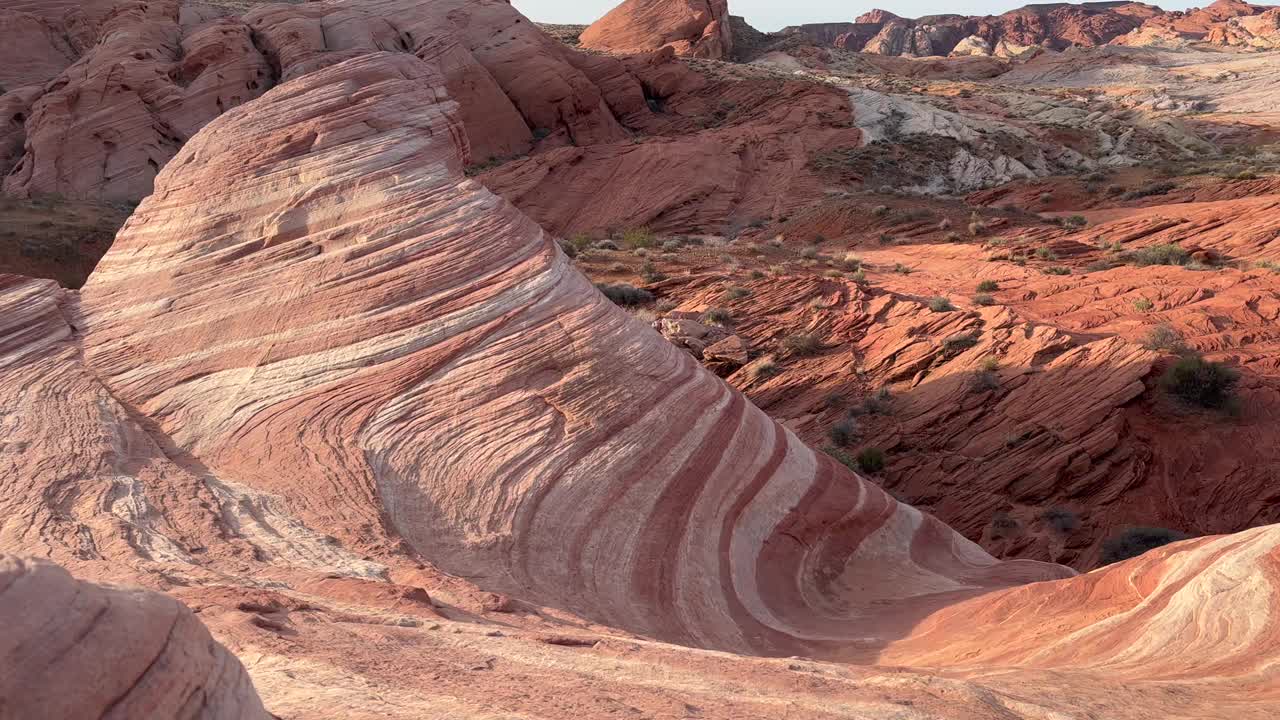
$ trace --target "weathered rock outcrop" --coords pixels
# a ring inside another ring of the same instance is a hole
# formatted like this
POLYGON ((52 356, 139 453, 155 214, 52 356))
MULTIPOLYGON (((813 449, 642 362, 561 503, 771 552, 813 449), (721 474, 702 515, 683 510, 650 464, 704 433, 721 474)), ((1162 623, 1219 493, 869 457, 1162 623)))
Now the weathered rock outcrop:
POLYGON ((583 47, 622 53, 640 53, 671 47, 677 54, 712 59, 729 59, 734 48, 727 0, 627 0, 582 32, 580 39, 583 47))
MULTIPOLYGON (((799 696, 797 718, 828 717, 831 696, 869 717, 901 717, 903 702, 944 717, 1053 716, 1081 706, 1203 717, 1228 702, 1243 717, 1273 715, 1275 528, 1194 541, 1082 578, 1055 564, 998 561, 942 524, 812 450, 635 318, 603 299, 534 222, 467 176, 467 132, 442 68, 402 51, 360 54, 299 77, 212 121, 170 161, 81 294, 16 280, 5 286, 0 353, 4 406, 18 408, 3 449, 48 459, 0 464, 0 539, 104 573, 135 574, 191 598, 214 629, 232 640, 274 708, 300 718, 339 711, 352 717, 484 716, 530 708, 548 716, 607 714, 617 687, 655 717, 687 716, 692 692, 704 717, 765 716, 799 696), (450 608, 449 634, 423 623, 431 598, 392 579, 431 575, 437 565, 518 600, 480 601, 473 612, 502 612, 501 629, 450 608), (564 610, 627 630, 701 647, 872 663, 948 663, 948 677, 897 668, 851 668, 798 659, 765 661, 681 650, 577 621, 556 625, 564 610), (522 620, 522 600, 557 608, 522 620), (745 678, 780 699, 740 691, 745 678)), ((1084 413, 1052 419, 1071 428, 1088 427, 1084 413)))
POLYGON ((1263 48, 1274 47, 1274 23, 1259 17, 1269 7, 1253 5, 1237 0, 1220 0, 1209 7, 1186 12, 1166 12, 1154 6, 1133 2, 1098 2, 1029 5, 997 16, 938 15, 916 19, 903 18, 884 10, 875 10, 858 17, 854 23, 833 23, 793 26, 782 33, 802 35, 819 44, 874 54, 914 56, 986 54, 1012 58, 1035 46, 1057 50, 1073 47, 1095 47, 1108 44, 1176 46, 1198 41, 1263 48))
MULTIPOLYGON (((86 360, 118 398, 149 418, 215 474, 282 497, 295 516, 350 540, 370 528, 398 535, 441 567, 463 575, 486 574, 491 587, 652 636, 711 647, 785 655, 810 647, 810 616, 831 612, 837 585, 866 585, 886 563, 929 578, 840 596, 841 614, 881 601, 1058 576, 1065 571, 1039 563, 1000 565, 934 520, 897 503, 826 456, 814 453, 668 343, 598 295, 536 225, 461 173, 467 152, 462 124, 438 74, 408 54, 370 54, 304 76, 247 110, 226 113, 179 153, 82 292, 76 325, 84 327, 86 360), (409 441, 430 427, 430 441, 409 441), (785 568, 813 568, 793 578, 785 568)), ((901 631, 887 619, 874 635, 901 631)))
POLYGON ((38 99, 27 98, 30 110, 22 116, 24 150, 3 181, 4 192, 14 195, 55 193, 66 196, 135 201, 150 192, 154 176, 188 138, 216 115, 261 93, 273 83, 269 67, 253 45, 246 26, 222 19, 200 24, 184 35, 178 0, 94 2, 81 9, 67 10, 61 31, 83 55, 44 87, 38 99))
MULTIPOLYGON (((241 663, 213 638, 191 611, 173 598, 154 592, 108 588, 80 581, 52 563, 0 555, 0 623, 5 629, 0 644, 0 713, 10 718, 191 718, 201 720, 264 720, 268 717, 241 663)), ((0 279, 7 287, 2 292, 13 292, 11 275, 0 279)))

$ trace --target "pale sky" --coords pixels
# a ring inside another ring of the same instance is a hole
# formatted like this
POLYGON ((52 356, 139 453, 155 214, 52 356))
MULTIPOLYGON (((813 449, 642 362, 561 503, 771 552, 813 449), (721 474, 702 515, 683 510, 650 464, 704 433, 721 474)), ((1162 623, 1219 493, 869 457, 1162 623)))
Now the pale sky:
MULTIPOLYGON (((950 13, 969 15, 997 14, 1028 4, 1027 0, 966 0, 962 2, 942 0, 860 0, 854 3, 843 0, 729 0, 731 14, 744 16, 754 28, 764 31, 774 31, 789 25, 816 22, 833 22, 850 21, 866 11, 879 7, 905 17, 950 13)), ((589 24, 619 4, 622 0, 512 0, 512 4, 533 21, 568 24, 589 24)), ((1150 2, 1168 10, 1207 6, 1213 0, 1176 0, 1165 2, 1150 2)))

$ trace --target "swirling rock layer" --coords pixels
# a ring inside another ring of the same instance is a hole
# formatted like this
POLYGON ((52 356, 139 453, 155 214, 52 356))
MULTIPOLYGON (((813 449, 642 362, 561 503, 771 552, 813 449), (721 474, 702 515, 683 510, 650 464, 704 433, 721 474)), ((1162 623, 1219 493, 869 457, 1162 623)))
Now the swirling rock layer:
MULTIPOLYGON (((944 525, 810 449, 675 347, 599 295, 534 222, 465 174, 471 130, 448 88, 466 54, 389 52, 310 52, 285 42, 318 29, 325 47, 347 27, 323 7, 261 24, 252 37, 275 35, 264 55, 316 66, 210 122, 172 158, 80 295, 19 278, 0 278, 0 392, 7 432, 0 467, 0 549, 49 556, 82 574, 160 587, 182 598, 243 660, 271 707, 291 717, 604 716, 622 711, 656 717, 903 717, 904 706, 946 717, 1140 716, 1209 717, 1229 706, 1235 718, 1273 717, 1277 708, 1275 621, 1277 527, 1188 542, 1084 577, 1045 562, 999 562, 944 525), (628 631, 700 648, 864 663, 862 667, 708 653, 629 637, 628 631), (944 673, 875 667, 873 662, 948 668, 944 673)), ((1098 346, 1126 365, 1073 413, 1060 412, 1043 385, 1027 384, 1010 408, 1064 434, 1091 437, 1096 409, 1133 390, 1147 357, 1113 341, 1098 346)), ((873 343, 883 366, 925 354, 901 337, 873 343)), ((460 13, 471 7, 442 2, 422 11, 460 13)), ((1087 365, 1065 354, 1058 361, 1066 375, 1087 365)), ((882 301, 876 312, 916 312, 920 309, 882 301)))
MULTIPOLYGON (((375 529, 400 537, 448 571, 489 576, 489 585, 634 631, 698 645, 775 654, 806 647, 820 617, 857 617, 868 604, 958 592, 1062 573, 1049 565, 1000 565, 932 519, 895 502, 823 455, 816 455, 676 349, 636 323, 593 290, 535 224, 463 176, 466 134, 437 74, 415 57, 369 54, 299 79, 249 111, 234 111, 217 120, 174 160, 83 291, 80 307, 88 362, 119 398, 149 418, 218 475, 283 497, 297 516, 353 540, 375 529), (888 561, 901 579, 888 588, 870 581, 888 561), (202 180, 211 173, 226 180, 218 194, 202 180)), ((892 633, 897 623, 881 619, 877 634, 892 633)))

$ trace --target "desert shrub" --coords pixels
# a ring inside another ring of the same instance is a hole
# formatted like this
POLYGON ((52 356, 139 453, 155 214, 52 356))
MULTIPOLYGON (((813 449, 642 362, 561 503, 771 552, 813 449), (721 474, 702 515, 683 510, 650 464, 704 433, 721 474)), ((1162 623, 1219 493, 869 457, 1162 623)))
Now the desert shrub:
POLYGON ((984 358, 980 365, 981 370, 985 372, 996 372, 1000 367, 999 360, 995 357, 989 356, 984 358))
POLYGON ((1177 245, 1165 244, 1138 249, 1127 254, 1126 260, 1132 264, 1139 266, 1168 265, 1186 265, 1190 260, 1189 253, 1177 245))
POLYGON ((1114 264, 1105 260, 1099 260, 1088 264, 1085 268, 1086 273, 1104 272, 1113 268, 1114 264))
POLYGON ((952 227, 952 221, 948 218, 943 218, 938 225, 938 229, 941 231, 949 231, 952 227))
POLYGON ((878 448, 872 447, 868 447, 860 451, 857 455, 855 459, 859 469, 867 473, 876 473, 881 471, 885 467, 886 461, 886 457, 884 452, 878 448))
POLYGON ((999 511, 993 515, 991 523, 992 529, 992 537, 995 539, 1000 539, 1013 534, 1018 530, 1020 526, 1019 522, 1006 511, 999 511))
POLYGON ((642 265, 640 273, 645 282, 654 283, 667 279, 667 275, 659 271, 651 261, 647 261, 642 265))
POLYGON ((839 270, 835 269, 830 269, 825 272, 824 275, 829 278, 842 278, 844 277, 843 273, 839 270))
POLYGON ((858 428, 856 418, 852 416, 847 416, 831 427, 828 433, 830 439, 837 446, 843 447, 851 444, 858 438, 858 428))
POLYGON ((883 233, 879 235, 879 243, 882 245, 891 245, 895 244, 896 240, 892 234, 887 233, 883 233))
POLYGON ((942 297, 934 297, 929 300, 928 305, 931 310, 935 312, 949 312, 955 310, 954 306, 948 298, 942 297))
POLYGON ((1165 194, 1177 188, 1177 183, 1170 181, 1160 181, 1149 183, 1137 189, 1123 194, 1122 200, 1134 200, 1152 196, 1165 194))
POLYGON ((958 243, 962 241, 963 237, 958 232, 952 231, 946 234, 945 240, 950 243, 958 243))
POLYGON ((608 265, 607 271, 611 273, 622 273, 627 271, 627 265, 621 262, 615 262, 608 265))
POLYGON ((634 249, 632 254, 637 257, 644 258, 648 256, 649 252, 647 248, 643 247, 639 247, 634 249))
POLYGON ((595 286, 610 300, 619 306, 632 306, 651 302, 654 298, 651 292, 624 283, 618 284, 599 284, 595 286))
POLYGON ((886 415, 891 414, 892 410, 892 393, 888 387, 882 387, 873 395, 865 399, 861 410, 866 414, 873 415, 877 414, 886 415))
POLYGON ((889 210, 888 206, 880 205, 873 208, 871 212, 873 216, 878 217, 882 217, 888 214, 889 210))
POLYGON ((679 240, 673 239, 665 241, 662 245, 663 252, 675 252, 680 250, 683 246, 679 240))
POLYGON ((821 342, 818 337, 812 334, 795 334, 785 337, 782 341, 783 348, 792 353, 798 355, 811 355, 817 352, 821 347, 821 342))
POLYGON ((727 300, 735 300, 745 298, 751 296, 752 292, 750 289, 738 286, 730 286, 723 292, 723 298, 727 300))
POLYGON ((585 233, 577 233, 567 240, 567 242, 579 251, 583 250, 592 245, 592 239, 585 233))
POLYGON ((1142 312, 1149 312, 1154 309, 1154 303, 1149 299, 1145 298, 1141 298, 1133 303, 1135 310, 1142 312))
POLYGON ((984 280, 978 284, 977 289, 978 292, 992 292, 1000 290, 998 282, 991 280, 984 280))
POLYGON ((664 314, 672 311, 680 304, 673 300, 662 300, 655 306, 655 310, 659 313, 664 314))
POLYGON ((780 237, 776 237, 768 241, 769 245, 774 248, 782 248, 784 245, 784 241, 780 237))
POLYGON ((1000 386, 999 377, 996 372, 987 370, 980 370, 973 373, 969 381, 969 391, 975 393, 982 393, 997 390, 1000 386))
POLYGON ((1041 203, 1046 204, 1050 203, 1054 200, 1054 196, 1052 192, 1045 191, 1039 194, 1038 199, 1041 203))
POLYGON ((813 246, 809 246, 802 249, 800 253, 801 257, 807 259, 816 259, 819 254, 819 249, 813 246))
POLYGON ((1064 228, 1081 228, 1087 225, 1087 219, 1080 215, 1072 215, 1061 219, 1060 222, 1064 228))
POLYGON ((780 372, 780 368, 777 363, 770 359, 766 359, 759 362, 753 367, 752 374, 755 379, 765 379, 776 375, 780 372))
POLYGON ((1150 329, 1142 345, 1150 350, 1160 352, 1169 352, 1181 355, 1189 351, 1182 335, 1169 325, 1163 324, 1150 329))
POLYGON ((1069 534, 1079 528, 1080 524, 1078 516, 1072 511, 1062 508, 1052 508, 1044 513, 1044 519, 1056 532, 1063 534, 1069 534))
POLYGON ((995 304, 995 298, 989 294, 979 293, 973 297, 974 304, 981 306, 990 306, 995 304))
POLYGON ((597 250, 614 251, 619 250, 619 246, 611 240, 605 239, 594 243, 592 247, 597 250))
POLYGON ((1235 388, 1241 377, 1237 371, 1220 363, 1208 361, 1197 355, 1187 355, 1177 360, 1161 379, 1161 386, 1169 393, 1187 404, 1213 409, 1230 408, 1235 401, 1235 388))
POLYGON ((561 240, 557 242, 561 249, 568 258, 572 259, 578 257, 579 251, 577 247, 569 241, 565 240, 561 240))
POLYGON ((701 319, 704 324, 718 325, 723 326, 729 324, 732 320, 732 315, 726 310, 718 308, 710 308, 702 314, 701 319))
POLYGON ((754 280, 764 279, 767 276, 764 272, 757 269, 753 269, 749 274, 749 277, 754 280))
POLYGON ((867 280, 865 272, 860 269, 849 274, 849 279, 860 285, 865 284, 867 280))
POLYGON ((1063 276, 1070 275, 1071 271, 1069 267, 1058 265, 1045 267, 1043 271, 1045 274, 1057 276, 1063 276))
POLYGON ((944 340, 942 345, 944 353, 949 356, 957 354, 975 346, 978 342, 978 338, 976 334, 972 333, 960 333, 948 337, 944 340))
POLYGON ((623 245, 633 249, 651 247, 654 243, 654 237, 651 231, 646 227, 639 227, 637 228, 630 228, 624 231, 621 238, 623 245))
POLYGON ((1039 259, 1049 261, 1055 261, 1059 259, 1057 253, 1050 248, 1046 247, 1040 247, 1035 250, 1035 256, 1039 259))
POLYGON ((845 269, 851 271, 856 271, 862 268, 862 261, 860 257, 853 253, 849 253, 844 256, 842 263, 845 269))
POLYGON ((893 270, 896 273, 907 275, 911 274, 913 272, 912 268, 901 263, 896 263, 893 270))
POLYGON ((1169 529, 1146 527, 1133 527, 1125 530, 1116 536, 1105 541, 1102 548, 1101 564, 1106 565, 1137 557, 1153 549, 1188 538, 1186 534, 1169 529))

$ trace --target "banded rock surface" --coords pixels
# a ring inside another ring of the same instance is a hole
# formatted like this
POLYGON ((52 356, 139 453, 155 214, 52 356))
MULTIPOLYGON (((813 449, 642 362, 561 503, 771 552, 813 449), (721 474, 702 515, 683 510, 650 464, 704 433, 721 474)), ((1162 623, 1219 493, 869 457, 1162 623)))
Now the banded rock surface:
MULTIPOLYGON (((384 578, 377 561, 422 559, 520 599, 549 604, 610 625, 692 645, 763 654, 807 654, 868 663, 945 663, 967 682, 895 669, 888 680, 800 660, 773 664, 606 641, 585 657, 619 666, 619 655, 645 658, 643 668, 695 666, 720 678, 681 689, 722 700, 737 670, 773 688, 780 672, 814 673, 814 683, 883 688, 908 686, 921 706, 964 717, 1041 717, 1085 706, 1108 718, 1143 710, 1195 718, 1229 703, 1239 717, 1268 717, 1276 711, 1273 608, 1277 528, 1194 541, 1079 578, 1057 565, 999 562, 940 523, 810 450, 696 363, 595 293, 538 226, 463 174, 468 138, 440 71, 405 53, 366 54, 298 78, 211 122, 171 162, 77 299, 45 283, 13 282, 1 301, 18 309, 2 341, 6 375, 7 402, 41 403, 24 446, 52 449, 60 412, 87 428, 120 412, 119 426, 146 428, 134 449, 78 429, 105 472, 30 484, 15 461, 2 477, 32 509, 6 514, 5 543, 42 545, 54 556, 133 555, 136 569, 178 567, 192 584, 214 585, 219 573, 327 567, 350 580, 384 578), (107 485, 116 467, 145 482, 156 467, 172 479, 114 490, 109 503, 83 493, 107 485), (238 489, 245 494, 229 504, 199 494, 238 489), (55 370, 50 386, 16 381, 55 370), (335 542, 303 542, 322 527, 335 542), (76 546, 85 535, 119 542, 76 546), (1164 655, 1157 639, 1182 650, 1164 655)), ((324 657, 323 673, 291 672, 280 648, 219 617, 217 626, 243 643, 254 674, 293 709, 313 676, 344 703, 376 696, 375 703, 483 717, 483 709, 458 707, 474 688, 425 704, 411 692, 391 693, 431 659, 405 656, 410 629, 298 622, 302 669, 324 657), (361 681, 350 682, 317 627, 348 652, 377 637, 386 662, 358 662, 361 681), (365 674, 380 674, 381 686, 358 688, 365 674)), ((516 649, 498 634, 484 667, 499 671, 521 659, 561 682, 572 667, 580 674, 565 689, 599 686, 582 659, 516 649)), ((862 696, 837 711, 897 717, 903 708, 862 696)), ((247 604, 273 616, 318 611, 280 599, 247 604)), ((521 703, 546 703, 524 675, 521 703)), ((290 630, 287 619, 265 616, 254 626, 290 630)), ((741 717, 741 699, 708 714, 741 717)), ((779 696, 804 693, 789 674, 779 696)), ((809 699, 798 716, 828 716, 809 699)), ((444 667, 434 682, 449 684, 459 668, 444 667)))
POLYGON ((844 632, 871 646, 904 628, 938 596, 1063 575, 1063 568, 1031 562, 1001 564, 930 517, 900 505, 826 456, 814 453, 678 350, 609 303, 582 278, 536 225, 476 183, 462 178, 467 136, 441 77, 423 62, 404 54, 372 54, 304 76, 248 109, 224 114, 175 158, 83 290, 78 314, 88 363, 118 398, 154 422, 215 474, 284 498, 293 515, 359 545, 362 535, 399 537, 451 573, 487 576, 489 586, 635 632, 702 646, 777 655, 833 643, 844 632), (902 616, 834 633, 824 627, 893 599, 902 616), (894 582, 873 581, 887 569, 894 582))

